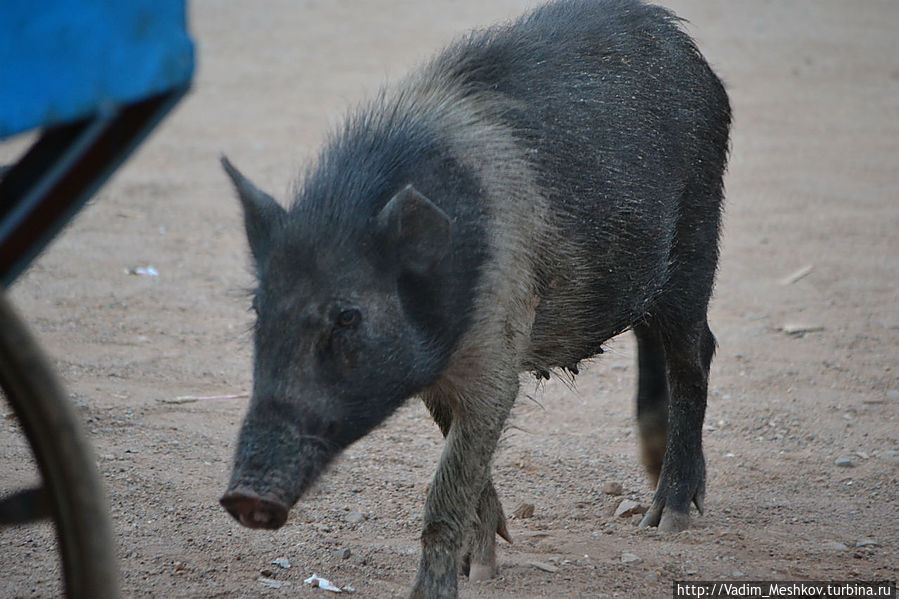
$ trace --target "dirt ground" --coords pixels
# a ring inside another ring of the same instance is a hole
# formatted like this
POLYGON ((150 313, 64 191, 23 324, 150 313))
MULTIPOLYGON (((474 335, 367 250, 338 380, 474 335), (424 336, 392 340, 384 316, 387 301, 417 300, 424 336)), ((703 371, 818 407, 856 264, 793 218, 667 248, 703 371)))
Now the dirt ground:
MULTIPOLYGON (((542 386, 528 378, 495 462, 494 478, 508 514, 524 503, 535 504, 534 516, 509 521, 514 544, 500 544, 500 576, 484 584, 460 583, 462 597, 671 597, 672 580, 896 580, 899 557, 899 78, 899 3, 889 0, 710 1, 672 0, 669 6, 690 21, 688 29, 729 87, 735 114, 723 252, 710 321, 720 344, 712 375, 704 442, 709 474, 705 513, 688 532, 673 535, 638 529, 634 519, 612 515, 623 497, 648 505, 652 492, 639 466, 633 416, 634 348, 629 334, 610 342, 607 353, 584 369, 572 388, 557 379, 542 386), (603 492, 610 481, 622 484, 622 497, 603 492), (792 283, 783 280, 806 266, 812 270, 792 283)), ((270 0, 240 3, 197 0, 191 3, 191 27, 199 46, 199 68, 193 92, 12 289, 12 297, 51 354, 85 422, 107 490, 126 597, 328 597, 302 580, 315 573, 366 598, 403 596, 415 574, 423 497, 443 443, 417 399, 345 453, 277 532, 242 529, 216 503, 227 481, 236 434, 247 398, 172 401, 180 397, 246 394, 251 366, 248 257, 239 211, 217 159, 224 151, 259 184, 284 200, 297 173, 347 107, 375 90, 385 77, 396 78, 464 30, 512 17, 525 5, 512 0, 379 1, 270 0), (159 276, 128 274, 151 265, 159 276), (287 557, 289 570, 272 562, 287 557)), ((60 594, 51 526, 0 529, 0 597, 52 597, 60 594)), ((0 489, 12 490, 33 482, 37 477, 16 420, 0 419, 0 489)), ((0 145, 0 162, 9 162, 24 145, 20 139, 0 145)))

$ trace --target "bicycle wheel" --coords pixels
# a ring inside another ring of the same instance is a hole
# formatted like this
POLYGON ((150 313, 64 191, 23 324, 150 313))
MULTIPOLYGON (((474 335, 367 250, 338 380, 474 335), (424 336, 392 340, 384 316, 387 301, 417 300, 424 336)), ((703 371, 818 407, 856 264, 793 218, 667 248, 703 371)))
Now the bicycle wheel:
POLYGON ((114 599, 118 597, 118 576, 106 503, 92 451, 84 436, 76 414, 42 351, 7 299, 6 294, 0 291, 0 384, 29 441, 45 487, 12 494, 0 507, 4 521, 28 522, 48 515, 54 519, 67 596, 71 599, 114 599))

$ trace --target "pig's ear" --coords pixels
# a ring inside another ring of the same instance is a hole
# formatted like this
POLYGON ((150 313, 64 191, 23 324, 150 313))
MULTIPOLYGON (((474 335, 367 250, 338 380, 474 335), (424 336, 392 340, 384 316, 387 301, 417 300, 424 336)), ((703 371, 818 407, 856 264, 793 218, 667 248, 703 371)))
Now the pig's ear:
POLYGON ((451 235, 450 219, 440 208, 419 192, 411 185, 407 185, 386 204, 377 217, 377 226, 382 236, 398 261, 405 269, 419 275, 427 274, 441 261, 449 250, 451 235))
POLYGON ((254 257, 259 260, 267 245, 273 228, 284 216, 285 210, 269 195, 259 189, 241 174, 230 162, 227 157, 221 156, 221 163, 234 185, 244 210, 245 224, 249 244, 254 257))

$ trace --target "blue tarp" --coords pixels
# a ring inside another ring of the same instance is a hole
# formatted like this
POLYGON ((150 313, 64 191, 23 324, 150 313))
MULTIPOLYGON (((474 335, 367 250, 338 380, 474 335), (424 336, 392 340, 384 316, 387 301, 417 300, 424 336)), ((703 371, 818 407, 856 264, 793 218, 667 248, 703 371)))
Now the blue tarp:
POLYGON ((176 88, 185 87, 190 81, 194 66, 193 44, 186 32, 185 0, 0 0, 0 138, 32 129, 76 120, 176 88))

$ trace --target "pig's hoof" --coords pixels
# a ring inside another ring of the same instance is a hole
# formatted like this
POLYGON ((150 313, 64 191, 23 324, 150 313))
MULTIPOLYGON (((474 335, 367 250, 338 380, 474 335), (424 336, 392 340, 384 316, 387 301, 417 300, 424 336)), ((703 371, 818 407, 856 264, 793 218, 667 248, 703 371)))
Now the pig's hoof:
POLYGON ((666 509, 654 503, 650 508, 640 523, 640 527, 658 527, 659 530, 665 532, 680 532, 686 530, 690 527, 691 518, 688 512, 681 512, 670 509, 666 509))
POLYGON ((657 527, 661 518, 661 508, 657 509, 656 508, 655 504, 653 504, 644 516, 639 525, 640 528, 657 527))
POLYGON ((492 578, 496 573, 496 567, 489 564, 484 564, 473 562, 470 564, 469 575, 469 579, 471 583, 478 583, 486 581, 492 578))
POLYGON ((286 522, 289 507, 276 499, 260 497, 255 491, 239 488, 227 492, 220 500, 221 505, 237 520, 243 525, 250 528, 278 529, 286 522))
POLYGON ((678 512, 670 510, 664 510, 663 514, 658 526, 658 530, 666 532, 679 532, 689 529, 691 520, 689 513, 678 512))
POLYGON ((641 527, 658 527, 660 531, 671 532, 678 532, 689 529, 691 522, 690 513, 691 503, 695 505, 701 515, 703 511, 705 490, 705 470, 704 461, 700 453, 699 459, 693 461, 693 468, 682 468, 681 472, 686 469, 689 474, 676 477, 666 475, 666 468, 662 470, 659 484, 649 509, 640 524, 641 527))

